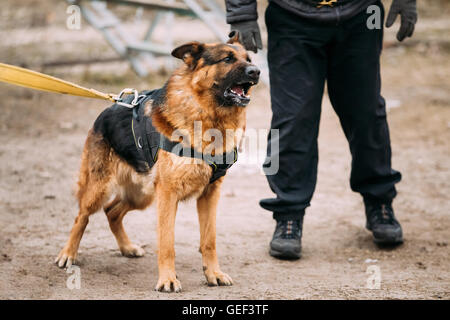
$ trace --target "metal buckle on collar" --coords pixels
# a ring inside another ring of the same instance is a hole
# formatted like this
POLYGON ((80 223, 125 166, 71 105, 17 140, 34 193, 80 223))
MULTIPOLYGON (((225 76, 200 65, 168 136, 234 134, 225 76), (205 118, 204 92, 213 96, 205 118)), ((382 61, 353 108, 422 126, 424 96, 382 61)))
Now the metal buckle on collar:
POLYGON ((141 99, 147 97, 144 95, 139 95, 137 90, 136 89, 128 88, 124 88, 118 95, 113 97, 113 98, 117 104, 130 108, 133 108, 138 105, 141 99), (121 97, 126 94, 132 94, 135 96, 134 97, 130 104, 122 102, 123 98, 121 97))
POLYGON ((339 1, 337 0, 323 0, 317 4, 317 8, 320 8, 326 5, 332 7, 333 7, 334 3, 336 3, 339 1))

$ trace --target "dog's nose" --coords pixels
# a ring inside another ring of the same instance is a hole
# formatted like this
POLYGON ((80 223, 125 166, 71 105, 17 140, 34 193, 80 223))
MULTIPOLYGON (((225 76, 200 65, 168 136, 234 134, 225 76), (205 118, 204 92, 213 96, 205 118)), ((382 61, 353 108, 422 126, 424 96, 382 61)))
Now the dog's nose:
POLYGON ((256 66, 252 65, 251 66, 247 66, 245 70, 246 75, 255 80, 259 79, 260 71, 256 66))

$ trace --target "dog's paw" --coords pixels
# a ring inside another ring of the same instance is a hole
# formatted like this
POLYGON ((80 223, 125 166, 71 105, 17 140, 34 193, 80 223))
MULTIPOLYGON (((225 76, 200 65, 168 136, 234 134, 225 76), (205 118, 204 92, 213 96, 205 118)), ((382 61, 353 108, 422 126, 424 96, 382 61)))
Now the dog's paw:
POLYGON ((219 270, 217 271, 209 271, 205 267, 205 269, 204 273, 208 284, 208 286, 229 286, 233 285, 233 281, 231 277, 227 274, 219 270))
POLYGON ((145 253, 144 249, 137 245, 133 244, 130 245, 126 247, 120 248, 120 250, 123 256, 129 257, 131 258, 142 257, 145 253))
POLYGON ((70 268, 75 262, 76 255, 70 252, 64 248, 65 249, 62 249, 54 261, 54 262, 59 268, 63 268, 65 267, 70 268))
POLYGON ((156 291, 169 292, 179 292, 182 290, 181 283, 176 277, 175 273, 171 274, 173 275, 167 276, 160 276, 158 280, 157 284, 155 288, 156 291))

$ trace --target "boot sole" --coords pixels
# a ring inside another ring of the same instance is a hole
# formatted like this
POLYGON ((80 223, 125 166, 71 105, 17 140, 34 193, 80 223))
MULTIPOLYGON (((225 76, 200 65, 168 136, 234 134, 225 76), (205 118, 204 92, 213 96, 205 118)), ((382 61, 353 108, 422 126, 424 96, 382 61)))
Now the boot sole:
POLYGON ((296 260, 301 258, 301 252, 297 252, 292 250, 286 251, 280 251, 272 249, 270 249, 269 254, 273 257, 284 260, 296 260))
POLYGON ((378 245, 398 245, 403 243, 403 236, 402 234, 391 238, 376 238, 372 230, 369 226, 366 225, 366 229, 370 231, 372 234, 373 238, 373 242, 378 245))
POLYGON ((374 237, 373 240, 375 244, 380 245, 398 245, 403 243, 403 239, 402 236, 398 236, 400 237, 390 238, 378 239, 374 237))

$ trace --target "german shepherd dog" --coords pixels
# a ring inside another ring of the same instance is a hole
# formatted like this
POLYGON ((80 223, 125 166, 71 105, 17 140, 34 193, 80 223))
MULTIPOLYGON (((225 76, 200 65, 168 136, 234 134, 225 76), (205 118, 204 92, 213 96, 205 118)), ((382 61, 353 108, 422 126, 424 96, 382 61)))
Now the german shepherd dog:
MULTIPOLYGON (((127 144, 135 148, 132 132, 121 127, 119 123, 131 123, 133 109, 115 105, 102 112, 88 134, 82 155, 77 194, 79 211, 66 244, 54 262, 61 268, 71 266, 75 261, 82 236, 91 215, 103 207, 113 234, 123 255, 129 257, 139 257, 144 255, 144 250, 131 242, 124 229, 122 220, 130 210, 145 210, 156 198, 157 216, 158 264, 159 276, 155 290, 168 292, 181 290, 181 284, 175 275, 174 225, 178 202, 190 198, 196 198, 200 231, 200 251, 202 255, 203 271, 209 286, 232 285, 232 278, 220 270, 216 250, 216 212, 223 176, 210 184, 212 169, 204 160, 184 157, 159 149, 157 162, 146 172, 137 169, 134 152, 117 152, 119 148, 126 149, 127 144), (121 143, 111 144, 112 139, 121 143)), ((181 129, 188 133, 189 141, 194 141, 194 121, 201 121, 202 139, 197 151, 205 153, 206 147, 211 141, 206 141, 203 133, 210 129, 218 130, 225 137, 227 129, 236 132, 245 129, 245 106, 250 102, 250 90, 259 80, 259 70, 251 61, 246 51, 239 41, 239 33, 232 32, 227 43, 206 44, 197 42, 190 42, 174 49, 171 55, 184 61, 181 67, 174 71, 166 83, 145 106, 145 116, 150 117, 156 130, 170 139, 174 130, 181 129)), ((214 152, 225 153, 235 149, 243 135, 235 134, 232 139, 225 139, 216 147, 214 152)))

